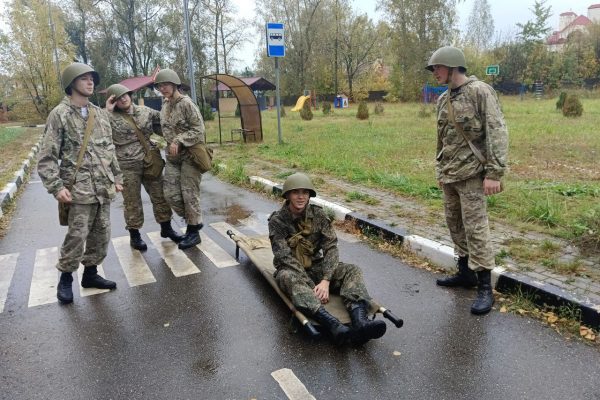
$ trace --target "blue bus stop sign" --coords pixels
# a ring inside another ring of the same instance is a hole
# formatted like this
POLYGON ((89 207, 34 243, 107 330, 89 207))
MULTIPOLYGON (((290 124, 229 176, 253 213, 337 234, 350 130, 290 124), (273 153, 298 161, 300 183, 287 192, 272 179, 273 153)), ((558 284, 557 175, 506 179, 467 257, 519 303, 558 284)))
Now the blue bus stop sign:
POLYGON ((267 53, 268 57, 285 57, 284 31, 284 27, 283 23, 266 23, 266 33, 267 53))

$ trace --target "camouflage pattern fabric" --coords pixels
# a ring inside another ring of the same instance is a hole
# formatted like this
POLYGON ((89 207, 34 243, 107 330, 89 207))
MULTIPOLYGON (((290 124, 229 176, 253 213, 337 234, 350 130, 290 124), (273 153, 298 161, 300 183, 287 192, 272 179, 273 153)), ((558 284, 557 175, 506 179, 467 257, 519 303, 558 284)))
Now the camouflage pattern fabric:
POLYGON ((332 225, 321 207, 312 204, 308 205, 303 216, 295 219, 291 213, 286 202, 279 211, 273 213, 269 219, 269 236, 274 256, 273 262, 276 269, 274 276, 279 286, 290 298, 296 307, 314 313, 322 305, 313 292, 313 288, 324 279, 330 281, 330 292, 339 293, 347 307, 354 302, 371 299, 365 286, 361 271, 356 265, 339 262, 339 258, 336 235, 332 225), (289 239, 304 229, 311 229, 303 238, 311 243, 314 250, 310 267, 306 269, 302 262, 295 257, 295 251, 289 246, 289 239))
MULTIPOLYGON (((134 163, 143 160, 145 155, 143 146, 138 139, 134 129, 125 117, 123 112, 115 111, 110 114, 113 142, 116 148, 116 153, 121 167, 125 168, 128 163, 134 163)), ((162 134, 160 122, 160 112, 145 106, 139 106, 132 104, 133 112, 130 114, 147 141, 151 143, 149 139, 153 133, 162 134)))
POLYGON ((122 168, 124 183, 122 195, 124 200, 124 215, 126 223, 126 229, 141 229, 143 225, 144 221, 143 205, 141 195, 141 189, 142 185, 149 196, 151 201, 155 220, 159 223, 170 221, 172 216, 172 211, 164 196, 163 189, 163 180, 162 176, 157 179, 145 179, 143 174, 144 170, 143 161, 137 161, 137 164, 127 163, 127 167, 122 168))
MULTIPOLYGON (((105 257, 110 236, 110 202, 116 195, 115 184, 122 184, 122 174, 118 164, 112 139, 109 114, 89 102, 88 108, 95 108, 95 121, 85 153, 74 184, 71 190, 72 201, 68 223, 68 231, 62 246, 57 268, 64 272, 76 271, 81 261, 85 266, 100 264, 105 257)), ((82 116, 81 109, 71 104, 70 99, 67 95, 51 112, 48 117, 38 160, 38 173, 48 192, 55 196, 67 185, 73 181, 78 155, 82 145, 87 122, 82 116)))
MULTIPOLYGON (((122 193, 124 200, 124 215, 126 223, 126 229, 141 229, 144 222, 143 206, 141 196, 142 185, 151 198, 155 220, 159 223, 169 221, 172 215, 172 211, 164 197, 162 177, 155 179, 144 178, 143 172, 144 147, 138 138, 134 129, 128 121, 123 112, 116 111, 110 113, 113 141, 115 145, 118 162, 122 170, 124 179, 124 188, 122 193)), ((149 140, 152 133, 161 134, 160 113, 148 107, 133 105, 132 117, 148 143, 154 146, 149 140)))
POLYGON ((184 218, 187 224, 192 225, 197 225, 202 223, 200 188, 202 174, 197 166, 183 156, 167 156, 167 159, 164 172, 164 183, 163 185, 165 198, 172 209, 178 215, 184 218))
POLYGON ((70 206, 68 231, 66 235, 60 251, 60 255, 57 267, 61 272, 72 272, 76 271, 81 263, 85 266, 98 265, 102 263, 107 253, 107 249, 110 238, 110 203, 80 204, 75 203, 70 206))
POLYGON ((189 147, 195 144, 204 142, 204 123, 199 109, 188 96, 182 95, 174 100, 164 99, 160 114, 160 118, 163 135, 169 145, 172 143, 179 143, 185 147, 189 147))
POLYGON ((446 221, 455 247, 456 256, 469 256, 469 268, 475 271, 479 271, 483 269, 493 269, 495 265, 494 253, 491 245, 487 211, 487 202, 483 190, 483 177, 474 177, 469 179, 443 185, 446 221))
POLYGON ((182 145, 180 153, 176 156, 167 155, 167 160, 164 175, 164 194, 168 203, 177 214, 185 219, 186 223, 190 225, 197 225, 202 223, 202 219, 200 203, 200 186, 202 173, 199 168, 191 162, 191 155, 184 149, 195 144, 204 142, 204 124, 199 109, 188 96, 182 95, 174 100, 164 99, 160 116, 162 132, 168 144, 177 143, 182 145))
MULTIPOLYGON (((55 195, 72 182, 80 148, 82 144, 87 121, 81 116, 81 110, 72 104, 68 95, 49 113, 38 159, 38 173, 45 187, 51 195, 55 195)), ((96 118, 88 145, 74 185, 71 190, 72 202, 80 204, 107 203, 116 196, 115 183, 122 184, 122 176, 115 153, 115 147, 112 140, 110 120, 107 112, 90 103, 88 107, 95 108, 96 118)))
POLYGON ((436 177, 439 182, 448 183, 460 181, 482 174, 491 179, 500 180, 506 169, 508 146, 508 133, 495 91, 487 84, 478 80, 474 77, 470 77, 465 84, 458 88, 444 92, 437 101, 437 113, 438 127, 436 177), (465 134, 486 159, 486 165, 482 166, 461 133, 455 129, 454 124, 448 117, 447 101, 450 97, 455 115, 456 123, 461 125, 465 134))

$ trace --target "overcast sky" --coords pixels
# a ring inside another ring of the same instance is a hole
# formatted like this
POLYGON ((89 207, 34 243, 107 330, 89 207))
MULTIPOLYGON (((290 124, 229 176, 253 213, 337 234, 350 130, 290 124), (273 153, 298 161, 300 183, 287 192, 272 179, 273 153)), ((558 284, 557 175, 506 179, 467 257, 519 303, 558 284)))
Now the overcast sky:
MULTIPOLYGON (((533 18, 533 14, 530 10, 533 6, 535 0, 488 0, 494 21, 496 34, 500 33, 505 34, 516 33, 516 23, 525 22, 533 18)), ((590 5, 600 3, 600 0, 548 0, 545 5, 550 6, 553 14, 549 21, 554 31, 558 26, 558 16, 563 12, 572 11, 579 15, 587 15, 587 10, 590 5)), ((381 18, 381 12, 376 11, 377 0, 352 0, 355 10, 368 14, 374 20, 381 18)), ((258 47, 258 38, 244 47, 239 57, 243 60, 235 68, 242 70, 247 65, 250 69, 254 61, 254 55, 258 47)), ((464 0, 458 6, 461 30, 466 24, 475 0, 464 0)), ((249 16, 254 15, 254 0, 231 0, 236 4, 241 15, 249 16)))
MULTIPOLYGON (((505 34, 516 32, 515 23, 524 22, 534 17, 530 10, 533 6, 535 0, 489 0, 494 21, 496 33, 501 32, 505 34)), ((579 15, 587 15, 587 10, 590 5, 600 2, 600 0, 549 0, 545 3, 552 7, 553 16, 549 19, 553 30, 557 28, 559 14, 568 11, 572 11, 579 15)), ((247 65, 250 69, 254 62, 254 55, 257 50, 261 33, 250 31, 249 33, 253 39, 244 48, 239 55, 241 62, 237 64, 235 68, 241 70, 247 65)), ((381 13, 376 11, 377 0, 352 0, 355 9, 366 13, 375 20, 381 18, 381 13)), ((237 5, 239 14, 251 18, 254 14, 255 0, 231 0, 237 5)), ((465 26, 474 2, 479 0, 464 0, 458 7, 461 28, 465 26)), ((0 29, 5 30, 4 20, 8 0, 0 0, 0 15, 3 19, 0 23, 0 29)))

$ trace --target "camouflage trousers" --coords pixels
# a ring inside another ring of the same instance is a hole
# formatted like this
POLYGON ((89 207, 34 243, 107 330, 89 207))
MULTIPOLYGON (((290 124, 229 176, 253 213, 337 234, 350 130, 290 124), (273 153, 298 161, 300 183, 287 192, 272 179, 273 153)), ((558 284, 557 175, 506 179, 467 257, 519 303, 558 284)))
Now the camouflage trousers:
POLYGON ((110 202, 102 204, 98 203, 90 204, 71 204, 68 219, 68 230, 60 251, 60 255, 57 267, 61 272, 72 272, 76 271, 81 263, 85 266, 100 265, 104 259, 107 253, 108 244, 110 237, 110 202))
POLYGON ((187 224, 192 225, 197 225, 202 223, 202 219, 200 199, 200 186, 202 174, 198 168, 188 160, 180 157, 175 158, 168 156, 166 163, 164 175, 164 194, 167 201, 171 208, 180 216, 184 218, 187 224))
POLYGON ((487 201, 483 189, 483 178, 480 176, 457 182, 443 184, 446 221, 455 247, 456 256, 469 256, 469 268, 475 271, 486 269, 493 269, 495 265, 495 258, 492 250, 487 211, 487 201))
MULTIPOLYGON (((323 271, 321 263, 315 263, 308 269, 304 271, 300 271, 289 268, 281 268, 276 272, 275 279, 282 291, 288 295, 295 307, 314 313, 321 307, 321 303, 312 290, 323 278, 323 271)), ((367 291, 360 268, 356 265, 339 262, 333 273, 330 283, 330 293, 337 293, 341 296, 346 307, 350 307, 350 303, 371 299, 367 291)))
POLYGON ((149 196, 151 201, 155 220, 159 223, 163 222, 170 221, 172 215, 172 211, 167 202, 163 193, 163 181, 162 176, 156 179, 152 179, 144 178, 143 173, 144 169, 143 162, 127 165, 128 166, 121 165, 121 169, 123 174, 123 183, 124 215, 126 223, 126 229, 139 229, 143 226, 144 220, 144 216, 141 192, 142 185, 149 196))

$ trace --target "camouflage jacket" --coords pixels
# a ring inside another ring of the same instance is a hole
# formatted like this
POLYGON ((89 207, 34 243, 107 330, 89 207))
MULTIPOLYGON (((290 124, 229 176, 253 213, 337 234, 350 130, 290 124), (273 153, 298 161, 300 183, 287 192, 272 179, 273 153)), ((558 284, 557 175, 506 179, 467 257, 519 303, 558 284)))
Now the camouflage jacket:
POLYGON ((313 257, 313 264, 319 262, 323 263, 324 279, 331 280, 334 267, 338 265, 339 259, 336 234, 331 222, 321 207, 311 204, 306 207, 303 217, 294 218, 288 207, 287 200, 280 210, 275 212, 270 216, 268 225, 271 244, 274 255, 273 263, 277 270, 286 268, 304 272, 305 267, 294 255, 288 241, 293 236, 302 230, 301 223, 311 231, 305 238, 312 243, 314 250, 313 257))
POLYGON ((172 143, 180 143, 185 147, 189 147, 204 141, 204 123, 199 109, 188 96, 182 95, 175 100, 164 99, 160 116, 163 135, 169 145, 172 143))
POLYGON ((496 93, 492 87, 474 77, 470 77, 465 84, 456 89, 446 91, 439 97, 437 105, 437 148, 436 179, 444 183, 451 183, 467 179, 482 173, 486 177, 496 180, 500 180, 506 169, 508 146, 508 133, 496 93), (461 133, 455 129, 454 122, 449 120, 447 106, 448 98, 451 99, 456 121, 462 127, 465 134, 486 159, 485 165, 482 165, 471 149, 461 133))
MULTIPOLYGON (((49 113, 38 159, 38 173, 48 192, 55 196, 61 190, 72 183, 80 149, 83 143, 87 120, 82 117, 80 108, 71 104, 71 99, 67 96, 49 113)), ((70 189, 73 203, 83 204, 104 203, 116 196, 115 183, 122 184, 122 176, 115 153, 115 147, 112 141, 110 121, 108 113, 89 102, 88 109, 95 109, 95 121, 87 147, 73 187, 70 189)))
MULTIPOLYGON (((130 163, 138 162, 143 160, 145 155, 144 147, 139 140, 134 128, 126 117, 124 112, 116 110, 110 114, 113 144, 115 145, 117 158, 121 166, 130 163)), ((145 106, 132 105, 133 109, 132 117, 135 123, 142 133, 147 143, 152 147, 155 145, 149 140, 152 133, 162 134, 160 123, 160 112, 145 106)))

